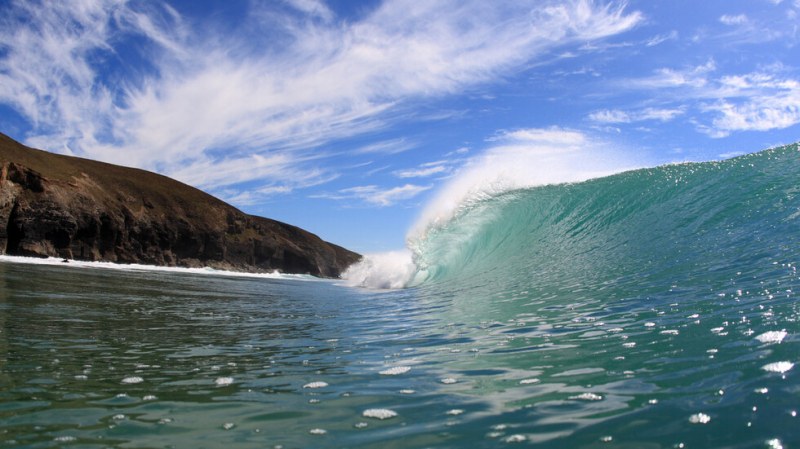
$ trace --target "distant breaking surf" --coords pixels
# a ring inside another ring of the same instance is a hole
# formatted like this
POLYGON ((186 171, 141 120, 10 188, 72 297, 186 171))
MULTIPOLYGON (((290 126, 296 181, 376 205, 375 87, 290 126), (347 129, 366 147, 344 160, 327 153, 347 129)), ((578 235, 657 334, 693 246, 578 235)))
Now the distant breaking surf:
POLYGON ((126 264, 109 262, 93 261, 68 260, 52 257, 46 258, 0 255, 0 263, 5 262, 39 265, 74 267, 127 271, 132 272, 137 271, 178 273, 232 277, 262 278, 275 279, 288 279, 308 281, 318 281, 322 279, 310 275, 288 274, 277 272, 256 273, 221 270, 208 267, 203 268, 174 267, 137 264, 126 264))

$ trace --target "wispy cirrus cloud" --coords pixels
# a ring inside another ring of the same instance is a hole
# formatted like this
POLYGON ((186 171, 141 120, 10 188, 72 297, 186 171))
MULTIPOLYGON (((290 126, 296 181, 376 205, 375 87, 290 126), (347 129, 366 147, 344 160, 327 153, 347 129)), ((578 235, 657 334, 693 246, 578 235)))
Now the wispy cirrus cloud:
MULTIPOLYGON (((143 4, 119 0, 100 0, 92 2, 46 3, 39 1, 14 1, 4 7, 0 39, 0 102, 10 105, 32 124, 27 142, 44 148, 159 171, 207 189, 222 191, 240 183, 253 182, 252 191, 275 192, 316 185, 334 176, 309 160, 309 152, 322 144, 387 128, 397 121, 408 102, 456 93, 514 71, 554 49, 612 36, 631 29, 642 21, 641 13, 625 11, 624 5, 583 0, 563 2, 517 1, 440 1, 386 0, 355 21, 336 20, 334 11, 319 0, 283 0, 297 14, 282 14, 271 10, 255 15, 235 33, 218 34, 214 25, 189 21, 166 4, 143 4), (130 70, 129 58, 136 59, 139 69, 130 70), (281 177, 286 170, 300 176, 281 177)), ((252 2, 250 8, 269 8, 252 2)))
POLYGON ((350 150, 351 154, 396 154, 411 150, 416 147, 417 143, 405 138, 398 138, 373 143, 350 150))
POLYGON ((304 13, 310 16, 319 18, 325 21, 330 21, 334 19, 335 15, 330 9, 329 7, 319 0, 282 0, 291 6, 304 13))
POLYGON ((660 45, 665 42, 676 40, 678 37, 678 32, 675 30, 673 30, 668 33, 657 35, 650 38, 643 44, 647 47, 652 47, 660 45))
POLYGON ((311 197, 329 199, 341 201, 345 201, 351 204, 355 201, 375 206, 383 207, 395 205, 399 202, 411 199, 423 192, 432 188, 432 185, 403 184, 403 185, 389 188, 373 185, 358 186, 342 189, 334 193, 327 193, 315 195, 311 197))
POLYGON ((600 110, 590 113, 588 117, 590 121, 605 124, 612 124, 629 123, 653 120, 663 122, 668 122, 685 113, 685 108, 654 108, 650 107, 631 111, 625 111, 618 109, 606 109, 600 110))
POLYGON ((441 162, 436 162, 430 163, 423 164, 419 167, 414 169, 399 170, 394 172, 394 175, 400 178, 416 178, 429 177, 438 174, 444 173, 449 170, 446 164, 441 162))
POLYGON ((748 22, 748 18, 745 14, 731 15, 722 15, 719 19, 720 22, 726 25, 740 25, 744 24, 748 22))

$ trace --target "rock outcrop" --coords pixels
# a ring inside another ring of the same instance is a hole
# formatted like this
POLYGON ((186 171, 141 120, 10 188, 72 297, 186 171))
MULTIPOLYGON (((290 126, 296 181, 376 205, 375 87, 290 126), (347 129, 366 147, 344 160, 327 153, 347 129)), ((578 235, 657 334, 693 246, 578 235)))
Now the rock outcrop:
POLYGON ((79 158, 54 154, 26 147, 0 133, 0 253, 23 256, 58 257, 69 259, 191 267, 207 266, 222 269, 257 272, 277 270, 286 273, 301 273, 324 277, 337 277, 346 267, 362 258, 358 254, 324 241, 315 235, 296 227, 270 219, 249 215, 199 190, 155 173, 79 158))

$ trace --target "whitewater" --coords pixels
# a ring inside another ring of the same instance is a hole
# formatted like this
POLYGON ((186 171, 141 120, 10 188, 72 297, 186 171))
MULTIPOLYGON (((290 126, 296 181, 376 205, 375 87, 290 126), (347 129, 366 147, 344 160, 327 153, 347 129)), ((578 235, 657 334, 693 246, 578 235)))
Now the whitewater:
POLYGON ((10 447, 248 447, 469 448, 520 447, 571 448, 788 448, 800 446, 798 386, 800 217, 800 149, 796 143, 726 160, 644 168, 621 155, 607 156, 560 132, 565 141, 536 150, 503 146, 471 161, 424 210, 408 234, 408 248, 367 258, 348 272, 345 280, 315 281, 285 277, 237 277, 211 272, 175 272, 81 267, 70 263, 30 264, 0 258, 0 444, 10 447))

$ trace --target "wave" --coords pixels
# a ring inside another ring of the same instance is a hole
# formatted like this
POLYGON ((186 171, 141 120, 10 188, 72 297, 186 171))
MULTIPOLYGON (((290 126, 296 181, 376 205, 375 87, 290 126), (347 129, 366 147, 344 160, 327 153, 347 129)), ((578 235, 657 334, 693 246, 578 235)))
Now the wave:
MULTIPOLYGON (((723 161, 667 165, 648 169, 626 170, 605 177, 592 170, 560 171, 544 163, 546 177, 495 176, 504 170, 485 170, 486 165, 475 164, 452 182, 426 211, 408 236, 408 251, 370 257, 344 274, 350 284, 373 288, 399 288, 439 282, 513 282, 517 276, 530 276, 568 286, 571 274, 615 270, 632 275, 640 266, 663 272, 682 264, 713 267, 722 260, 736 258, 736 252, 746 248, 758 253, 755 243, 787 246, 786 239, 796 239, 796 228, 800 215, 800 166, 797 143, 723 161)), ((557 165, 569 168, 570 158, 561 158, 557 165)))

